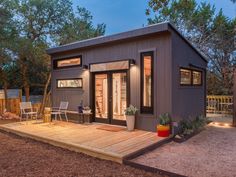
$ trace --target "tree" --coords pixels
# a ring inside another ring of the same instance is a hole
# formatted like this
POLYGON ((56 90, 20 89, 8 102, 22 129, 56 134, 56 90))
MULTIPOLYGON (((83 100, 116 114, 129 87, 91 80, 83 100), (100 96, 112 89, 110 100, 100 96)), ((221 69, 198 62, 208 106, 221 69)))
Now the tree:
POLYGON ((236 18, 230 19, 225 16, 221 9, 217 14, 215 10, 215 6, 205 2, 199 4, 194 0, 149 0, 149 7, 145 13, 149 16, 148 20, 148 24, 151 24, 165 21, 169 21, 174 24, 181 33, 197 48, 209 59, 209 69, 214 76, 218 80, 215 80, 216 88, 218 85, 221 89, 220 94, 232 94, 232 83, 233 79, 232 70, 236 63, 236 59, 234 53, 235 49, 233 40, 235 35, 236 18), (154 14, 154 18, 151 18, 152 14, 154 14), (225 86, 222 89, 221 85, 225 86))
MULTIPOLYGON (((10 86, 19 87, 23 87, 26 97, 26 101, 29 101, 30 89, 32 87, 44 87, 44 95, 49 95, 50 91, 50 65, 51 63, 50 58, 46 53, 46 49, 54 45, 59 45, 102 35, 105 33, 105 24, 99 24, 95 27, 92 22, 92 16, 85 8, 77 7, 76 12, 73 9, 71 0, 12 0, 10 1, 1 1, 0 4, 0 40, 0 58, 1 56, 0 64, 1 71, 7 72, 7 77, 3 77, 0 81, 0 86, 2 80, 8 78, 10 86), (14 27, 14 39, 12 36, 11 30, 5 30, 9 27, 14 27), (9 12, 7 6, 12 7, 9 12), (6 31, 10 38, 6 38, 6 31), (11 43, 11 47, 7 45, 11 43), (3 60, 3 55, 5 59, 3 60)), ((43 102, 45 103, 45 98, 43 102)))
MULTIPOLYGON (((19 32, 15 50, 18 56, 18 64, 19 62, 21 76, 26 97, 26 101, 30 100, 29 99, 30 91, 30 80, 29 69, 33 67, 31 64, 43 59, 40 57, 46 57, 49 59, 45 54, 45 50, 48 46, 48 40, 50 40, 50 35, 54 34, 61 29, 68 17, 72 10, 72 3, 68 0, 20 0, 16 9, 16 16, 18 28, 18 32, 19 32)), ((33 71, 36 73, 38 71, 33 71)))
POLYGON ((18 63, 20 71, 22 83, 25 93, 27 102, 29 99, 30 91, 30 87, 40 84, 34 82, 40 80, 34 77, 36 75, 31 73, 37 73, 38 78, 42 78, 42 82, 46 83, 47 74, 50 69, 50 61, 49 56, 46 55, 45 51, 49 46, 68 43, 78 40, 90 38, 104 34, 105 30, 105 24, 100 24, 95 28, 92 24, 92 15, 84 8, 78 7, 76 12, 73 11, 71 0, 19 0, 18 6, 16 10, 16 16, 19 34, 16 44, 15 51, 18 57, 18 63), (41 68, 48 68, 43 70, 43 73, 41 68))
POLYGON ((97 25, 98 26, 94 27, 92 21, 93 18, 90 12, 84 8, 78 6, 77 9, 76 13, 72 13, 70 16, 70 17, 66 22, 63 27, 54 37, 56 44, 61 45, 65 44, 90 38, 99 36, 104 35, 105 31, 105 24, 102 23, 97 25))
POLYGON ((8 81, 7 73, 6 68, 10 65, 11 61, 11 58, 12 54, 10 50, 12 46, 13 42, 12 39, 14 39, 16 33, 15 26, 12 19, 13 15, 13 8, 15 4, 15 1, 10 2, 6 1, 1 1, 0 4, 0 83, 2 83, 4 89, 5 103, 6 107, 4 108, 8 110, 8 104, 7 89, 9 84, 8 81))

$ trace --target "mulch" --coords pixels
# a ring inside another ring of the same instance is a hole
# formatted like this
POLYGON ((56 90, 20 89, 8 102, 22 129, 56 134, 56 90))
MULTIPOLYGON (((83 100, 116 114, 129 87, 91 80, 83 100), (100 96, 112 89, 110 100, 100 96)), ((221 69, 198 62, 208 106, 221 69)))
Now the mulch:
POLYGON ((74 152, 53 146, 29 139, 20 137, 19 136, 3 132, 0 132, 0 176, 9 177, 20 177, 24 176, 37 177, 74 177, 78 176, 85 177, 93 176, 100 177, 112 177, 110 176, 119 177, 125 176, 130 177, 139 177, 143 176, 148 177, 159 177, 160 175, 153 173, 148 172, 110 161, 102 160, 79 153, 74 152))

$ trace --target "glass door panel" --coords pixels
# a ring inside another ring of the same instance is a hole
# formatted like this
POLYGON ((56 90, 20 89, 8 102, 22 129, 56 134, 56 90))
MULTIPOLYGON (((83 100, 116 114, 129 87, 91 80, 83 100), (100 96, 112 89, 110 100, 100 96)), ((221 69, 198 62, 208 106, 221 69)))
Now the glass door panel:
POLYGON ((125 121, 124 112, 127 106, 127 74, 125 73, 113 73, 112 76, 112 94, 113 104, 112 109, 113 119, 118 120, 125 121))
POLYGON ((95 117, 98 118, 107 119, 108 117, 108 75, 106 74, 96 74, 95 77, 95 117))

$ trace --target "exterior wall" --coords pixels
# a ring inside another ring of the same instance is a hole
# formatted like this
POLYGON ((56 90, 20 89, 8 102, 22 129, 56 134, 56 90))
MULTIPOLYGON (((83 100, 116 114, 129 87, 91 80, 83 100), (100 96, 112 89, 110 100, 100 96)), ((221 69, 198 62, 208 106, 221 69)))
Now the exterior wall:
POLYGON ((172 68, 173 66, 172 73, 173 80, 172 91, 172 116, 174 120, 178 121, 182 119, 185 119, 199 115, 204 115, 205 113, 206 89, 205 88, 205 71, 203 70, 203 74, 202 79, 203 77, 203 82, 202 86, 180 86, 180 73, 179 71, 180 67, 184 67, 189 68, 189 64, 194 64, 192 65, 198 66, 205 69, 207 67, 207 63, 202 59, 196 51, 192 49, 190 45, 188 45, 174 30, 172 33, 172 53, 173 59, 172 68))
MULTIPOLYGON (((128 41, 118 42, 111 44, 83 49, 70 51, 52 55, 52 59, 58 59, 78 55, 82 55, 82 65, 88 65, 91 63, 95 63, 126 59, 134 59, 137 63, 130 68, 130 103, 136 106, 140 109, 140 53, 147 51, 154 51, 154 114, 150 115, 138 114, 136 121, 136 128, 154 131, 156 130, 157 118, 160 113, 169 112, 172 110, 171 96, 172 80, 172 74, 171 69, 172 65, 171 58, 171 37, 170 33, 166 32, 165 33, 157 34, 147 37, 138 38, 128 41)), ((80 67, 74 68, 55 70, 52 71, 52 94, 53 106, 58 106, 60 101, 69 101, 69 110, 76 110, 81 100, 83 100, 84 105, 91 105, 91 96, 90 94, 92 87, 90 80, 91 76, 88 70, 84 71, 80 67), (83 89, 60 89, 56 88, 56 79, 69 78, 77 78, 75 77, 83 78, 83 89)))

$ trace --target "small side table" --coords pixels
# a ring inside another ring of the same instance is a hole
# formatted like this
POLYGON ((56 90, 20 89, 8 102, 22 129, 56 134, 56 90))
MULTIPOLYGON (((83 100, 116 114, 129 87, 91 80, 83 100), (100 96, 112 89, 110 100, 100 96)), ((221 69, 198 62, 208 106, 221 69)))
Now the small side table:
POLYGON ((78 118, 79 116, 78 123, 91 123, 92 122, 91 117, 92 113, 78 113, 78 118))
POLYGON ((91 123, 92 122, 91 117, 92 113, 83 113, 83 117, 84 123, 91 123))

